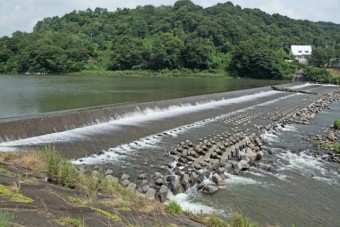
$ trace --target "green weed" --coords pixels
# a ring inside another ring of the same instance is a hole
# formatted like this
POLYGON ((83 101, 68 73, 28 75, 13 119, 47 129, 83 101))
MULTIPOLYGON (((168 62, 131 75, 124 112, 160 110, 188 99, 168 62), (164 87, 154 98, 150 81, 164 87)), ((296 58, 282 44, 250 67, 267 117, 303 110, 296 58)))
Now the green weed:
POLYGON ((11 191, 11 190, 6 187, 2 185, 0 185, 0 196, 2 196, 7 197, 16 202, 23 203, 30 203, 34 200, 28 197, 27 197, 20 193, 11 191))
POLYGON ((84 223, 79 219, 72 218, 68 217, 63 217, 57 221, 58 223, 59 224, 63 226, 81 227, 84 227, 84 223))
POLYGON ((165 207, 165 209, 168 213, 173 214, 180 214, 182 213, 182 209, 180 205, 175 201, 170 201, 165 207))

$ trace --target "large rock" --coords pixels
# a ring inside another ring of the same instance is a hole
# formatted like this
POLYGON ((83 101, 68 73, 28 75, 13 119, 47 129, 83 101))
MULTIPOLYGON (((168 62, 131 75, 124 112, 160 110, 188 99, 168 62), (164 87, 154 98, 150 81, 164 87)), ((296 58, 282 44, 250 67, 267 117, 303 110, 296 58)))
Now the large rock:
POLYGON ((106 169, 105 175, 112 175, 113 174, 113 170, 109 169, 107 171, 106 169))
POLYGON ((149 188, 146 193, 145 196, 147 199, 154 200, 155 199, 156 191, 155 189, 151 188, 149 188))
POLYGON ((135 183, 130 183, 127 188, 128 191, 135 192, 136 191, 136 187, 137 187, 135 183))
POLYGON ((125 180, 121 181, 121 184, 125 187, 126 187, 131 183, 128 179, 124 179, 125 180))
POLYGON ((200 192, 210 194, 216 193, 218 190, 219 189, 217 185, 210 183, 208 184, 200 184, 198 187, 200 191, 200 192))
POLYGON ((160 200, 158 201, 162 203, 165 202, 167 195, 168 191, 168 187, 164 185, 162 185, 159 190, 157 194, 157 199, 160 200))
POLYGON ((126 174, 124 174, 122 175, 120 180, 123 181, 130 178, 130 176, 126 174))
POLYGON ((212 181, 219 186, 224 186, 226 183, 224 179, 222 179, 220 175, 216 173, 215 172, 212 176, 212 181))
POLYGON ((188 174, 183 174, 181 178, 180 182, 184 190, 185 191, 189 189, 190 185, 189 181, 189 177, 188 174))
POLYGON ((237 170, 241 171, 244 170, 248 170, 250 166, 249 167, 249 163, 245 160, 242 160, 238 162, 237 165, 237 170))

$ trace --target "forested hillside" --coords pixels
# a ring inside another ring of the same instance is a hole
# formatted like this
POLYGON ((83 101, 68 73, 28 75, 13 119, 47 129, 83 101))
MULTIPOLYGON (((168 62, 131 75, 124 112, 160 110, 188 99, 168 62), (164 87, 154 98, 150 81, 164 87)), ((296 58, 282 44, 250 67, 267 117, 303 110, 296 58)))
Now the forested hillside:
POLYGON ((135 9, 117 9, 114 13, 101 8, 91 9, 84 11, 74 11, 61 17, 46 18, 38 22, 31 33, 17 31, 10 37, 0 37, 0 73, 65 73, 86 70, 133 70, 142 69, 151 70, 176 69, 207 70, 214 72, 226 71, 239 76, 249 76, 261 78, 281 78, 293 71, 292 66, 284 63, 291 44, 310 44, 316 47, 325 48, 326 44, 333 49, 333 43, 335 49, 334 53, 340 53, 340 25, 331 23, 321 22, 316 23, 305 20, 295 20, 276 14, 270 15, 257 9, 244 9, 229 2, 207 8, 203 8, 187 0, 179 0, 172 6, 155 7, 150 5, 139 6, 135 9), (253 70, 253 75, 244 75, 243 70, 248 68, 253 70))

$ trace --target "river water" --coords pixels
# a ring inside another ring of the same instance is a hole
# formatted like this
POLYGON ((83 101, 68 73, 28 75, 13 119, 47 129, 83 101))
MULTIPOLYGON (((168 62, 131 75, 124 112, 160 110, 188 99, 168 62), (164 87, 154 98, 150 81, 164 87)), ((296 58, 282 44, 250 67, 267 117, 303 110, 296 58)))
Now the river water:
POLYGON ((113 104, 160 100, 198 95, 205 94, 230 91, 265 86, 283 83, 283 81, 263 80, 243 80, 227 78, 184 78, 136 77, 120 77, 72 76, 57 75, 53 76, 24 75, 0 75, 0 119, 14 117, 25 116, 48 112, 89 107, 113 104))
MULTIPOLYGON (((133 179, 139 172, 144 172, 149 179, 155 173, 165 174, 164 170, 161 165, 174 161, 167 153, 180 142, 186 140, 197 141, 201 138, 214 136, 220 133, 231 132, 232 126, 225 123, 229 119, 250 113, 261 114, 261 116, 274 115, 279 111, 305 101, 308 96, 275 91, 260 88, 251 92, 241 91, 230 97, 226 96, 209 102, 198 102, 193 105, 182 103, 166 108, 140 109, 122 116, 109 122, 68 131, 19 140, 0 142, 0 149, 33 147, 45 143, 53 143, 69 157, 86 155, 87 157, 71 159, 74 164, 97 165, 113 169, 117 176, 127 172, 133 179), (79 153, 77 155, 73 154, 76 149, 79 153)), ((211 195, 200 194, 194 187, 184 194, 170 195, 170 199, 177 200, 185 210, 210 212, 216 211, 220 214, 227 216, 230 211, 238 211, 265 224, 289 226, 340 226, 339 204, 340 192, 340 176, 339 165, 328 163, 308 155, 305 151, 315 149, 307 137, 322 134, 332 123, 336 118, 340 118, 340 102, 334 102, 330 109, 326 109, 312 120, 309 125, 290 125, 277 135, 270 134, 266 135, 271 146, 290 150, 283 153, 276 153, 264 157, 265 161, 271 161, 276 170, 272 172, 267 172, 254 167, 249 170, 238 175, 227 175, 227 184, 215 194, 211 195)), ((225 89, 228 85, 216 85, 215 82, 228 83, 221 79, 213 79, 214 83, 205 81, 200 86, 205 87, 213 93, 225 89)), ((307 84, 300 86, 315 91, 331 89, 332 87, 307 84)), ((169 89, 167 99, 185 95, 187 85, 183 85, 183 90, 173 93, 169 89)), ((269 119, 259 118, 256 123, 267 123, 269 119)), ((90 78, 86 78, 89 88, 91 82, 96 83, 90 78)), ((173 79, 155 78, 156 82, 173 79)), ((186 83, 196 83, 188 79, 182 80, 186 83)), ((103 78, 110 81, 123 78, 103 78)), ((123 102, 133 102, 138 100, 130 99, 123 102)), ((194 91, 201 95, 201 88, 194 91)), ((22 112, 17 113, 33 114, 36 112, 22 112)), ((160 88, 155 85, 154 91, 160 88)), ((37 112, 45 112, 37 108, 37 112)), ((34 77, 37 81, 41 77, 34 77)), ((75 81, 79 78, 70 78, 75 81)))

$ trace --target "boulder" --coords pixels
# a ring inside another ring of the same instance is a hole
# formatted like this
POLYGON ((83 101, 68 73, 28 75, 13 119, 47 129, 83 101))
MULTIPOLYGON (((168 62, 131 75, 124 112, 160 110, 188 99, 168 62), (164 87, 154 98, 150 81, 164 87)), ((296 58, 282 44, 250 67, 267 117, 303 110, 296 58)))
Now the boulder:
POLYGON ((112 175, 113 174, 113 170, 109 169, 107 171, 106 169, 105 175, 112 175))
POLYGON ((157 199, 160 200, 158 201, 162 203, 165 202, 167 195, 168 191, 168 187, 164 185, 162 185, 159 190, 157 194, 157 199))
POLYGON ((242 160, 238 162, 237 165, 237 170, 239 170, 240 171, 249 169, 249 167, 250 167, 248 162, 246 160, 242 160))
POLYGON ((127 179, 123 179, 125 180, 121 181, 121 184, 125 187, 127 187, 130 183, 131 182, 127 179))
POLYGON ((219 174, 215 173, 212 175, 212 180, 216 185, 220 186, 224 186, 226 184, 225 180, 223 180, 219 174))
POLYGON ((218 190, 219 189, 217 185, 213 184, 209 183, 211 184, 203 184, 199 185, 199 188, 200 192, 210 194, 216 193, 218 190))
POLYGON ((155 199, 156 191, 155 189, 151 188, 149 188, 146 193, 145 196, 147 199, 154 200, 155 199))
POLYGON ((136 187, 137 187, 135 183, 130 183, 127 188, 128 191, 135 192, 136 191, 136 187))
POLYGON ((145 174, 139 174, 138 179, 141 180, 145 179, 145 177, 146 179, 145 174))
POLYGON ((154 182, 158 185, 163 185, 164 183, 164 181, 160 178, 158 179, 154 182))
POLYGON ((257 151, 256 154, 256 159, 257 161, 262 159, 263 155, 264 155, 263 151, 259 150, 261 151, 257 151))
POLYGON ((130 176, 126 174, 124 174, 122 175, 120 180, 123 181, 130 178, 130 176))
POLYGON ((189 175, 187 174, 183 174, 181 178, 180 182, 185 192, 190 186, 189 179, 189 175))

